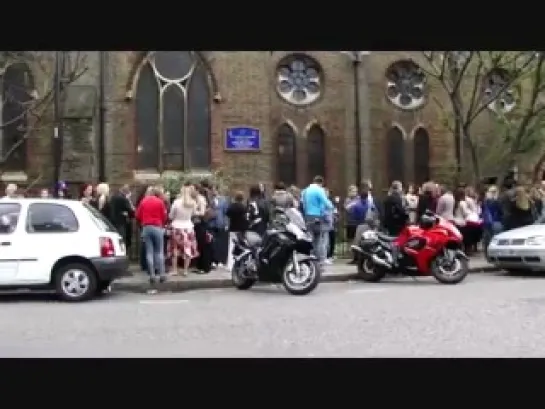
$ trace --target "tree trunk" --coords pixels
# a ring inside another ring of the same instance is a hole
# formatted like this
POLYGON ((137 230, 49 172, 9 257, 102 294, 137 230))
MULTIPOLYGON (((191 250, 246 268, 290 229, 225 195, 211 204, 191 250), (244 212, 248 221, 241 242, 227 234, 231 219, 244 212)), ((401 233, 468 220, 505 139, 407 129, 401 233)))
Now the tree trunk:
POLYGON ((534 167, 533 178, 535 183, 536 182, 541 181, 542 178, 543 168, 545 164, 545 153, 543 154, 542 154, 537 163, 534 167))
POLYGON ((469 148, 472 164, 474 177, 474 183, 479 183, 481 180, 481 173, 479 160, 477 151, 474 144, 470 137, 469 131, 466 127, 462 127, 461 131, 463 140, 465 145, 469 148))

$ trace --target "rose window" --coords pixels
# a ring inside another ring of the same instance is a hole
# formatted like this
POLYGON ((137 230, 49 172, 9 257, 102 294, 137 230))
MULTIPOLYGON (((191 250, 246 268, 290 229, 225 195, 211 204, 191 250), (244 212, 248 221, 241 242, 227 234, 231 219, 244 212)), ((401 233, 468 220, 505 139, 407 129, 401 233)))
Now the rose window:
POLYGON ((425 102, 424 88, 426 80, 425 75, 417 64, 409 60, 404 60, 393 63, 388 69, 386 73, 387 83, 386 95, 390 102, 397 107, 404 110, 411 110, 421 107, 425 102))
POLYGON ((498 113, 507 113, 511 111, 515 108, 517 100, 516 95, 516 91, 512 88, 505 88, 510 79, 507 71, 503 69, 495 69, 485 76, 483 86, 484 98, 489 101, 488 108, 492 111, 498 113))
POLYGON ((303 106, 315 102, 321 94, 321 85, 322 83, 321 70, 318 63, 310 57, 303 55, 291 55, 280 61, 277 71, 277 91, 282 98, 293 105, 303 106))

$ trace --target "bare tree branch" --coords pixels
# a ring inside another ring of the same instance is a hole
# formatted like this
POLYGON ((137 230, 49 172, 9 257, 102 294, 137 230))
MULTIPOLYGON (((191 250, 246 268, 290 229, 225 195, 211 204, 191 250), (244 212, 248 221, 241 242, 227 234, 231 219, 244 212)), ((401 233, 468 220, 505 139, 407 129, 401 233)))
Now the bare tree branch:
MULTIPOLYGON (((19 108, 20 112, 5 121, 0 122, 0 132, 19 132, 18 138, 14 142, 4 146, 3 152, 0 152, 0 172, 13 156, 30 137, 33 133, 52 127, 52 123, 46 123, 45 118, 52 105, 55 85, 54 76, 54 66, 50 53, 42 52, 0 52, 0 81, 4 81, 5 73, 11 67, 18 64, 27 70, 33 81, 34 89, 22 89, 19 84, 14 84, 11 91, 16 91, 17 96, 5 91, 1 97, 3 106, 10 104, 19 108), (20 125, 23 120, 27 124, 24 127, 20 125), (22 100, 20 94, 28 94, 22 100)), ((66 52, 70 56, 65 63, 65 76, 61 79, 63 87, 73 83, 86 73, 88 68, 84 53, 78 52, 66 52)))
MULTIPOLYGON (((545 91, 545 76, 540 75, 543 64, 543 58, 537 58, 534 53, 506 51, 471 51, 463 52, 445 51, 443 52, 427 53, 423 56, 428 66, 422 70, 435 79, 446 92, 448 104, 437 103, 439 107, 450 119, 448 129, 453 132, 457 144, 463 142, 469 149, 475 177, 480 179, 479 154, 479 145, 473 139, 474 125, 477 118, 492 104, 504 97, 505 93, 530 75, 534 86, 531 90, 530 98, 528 103, 531 110, 526 109, 518 122, 514 125, 512 117, 505 124, 516 128, 505 131, 506 139, 509 139, 509 152, 517 152, 531 145, 528 138, 536 133, 532 129, 536 122, 541 123, 536 118, 540 116, 541 108, 537 102, 542 91, 545 91), (485 86, 484 81, 490 73, 495 71, 504 72, 508 74, 491 92, 485 93, 485 86)), ((459 144, 457 148, 457 157, 461 160, 459 144)), ((460 162, 457 169, 461 170, 460 162)))

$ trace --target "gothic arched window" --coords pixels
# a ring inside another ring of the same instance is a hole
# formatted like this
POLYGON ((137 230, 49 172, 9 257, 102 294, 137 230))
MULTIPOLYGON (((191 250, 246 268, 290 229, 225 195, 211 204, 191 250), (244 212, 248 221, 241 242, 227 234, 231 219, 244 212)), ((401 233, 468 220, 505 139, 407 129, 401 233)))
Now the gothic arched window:
POLYGON ((413 140, 414 158, 414 181, 417 187, 430 180, 430 144, 428 132, 424 128, 420 127, 415 131, 413 140))
POLYGON ((27 115, 29 104, 33 99, 31 94, 34 89, 33 79, 26 63, 17 62, 7 67, 1 79, 2 85, 2 99, 0 104, 0 108, 2 123, 0 130, 0 152, 3 163, 2 168, 9 171, 24 170, 26 167, 26 142, 25 135, 27 131, 28 121, 27 115))
POLYGON ((390 184, 394 181, 404 181, 404 169, 405 165, 404 150, 404 139, 402 130, 398 127, 394 126, 387 132, 387 167, 388 183, 390 184))
POLYGON ((282 124, 278 130, 277 139, 277 180, 283 182, 287 185, 297 185, 296 153, 296 136, 292 127, 287 124, 282 124))
POLYGON ((307 143, 308 165, 308 173, 307 177, 311 180, 316 176, 321 176, 326 178, 325 138, 325 133, 319 125, 315 124, 309 129, 307 136, 307 143))
POLYGON ((210 131, 210 93, 208 85, 208 73, 195 51, 156 51, 149 54, 140 72, 136 92, 137 167, 141 169, 174 170, 207 169, 210 165, 211 138, 210 131))

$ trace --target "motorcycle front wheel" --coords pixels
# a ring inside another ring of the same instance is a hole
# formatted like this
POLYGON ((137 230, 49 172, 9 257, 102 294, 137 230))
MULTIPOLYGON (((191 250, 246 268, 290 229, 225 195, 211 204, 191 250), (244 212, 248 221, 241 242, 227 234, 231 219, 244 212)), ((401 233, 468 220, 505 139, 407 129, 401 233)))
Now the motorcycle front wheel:
POLYGON ((231 275, 232 273, 232 282, 235 287, 240 290, 246 290, 251 288, 255 284, 256 280, 251 278, 246 277, 244 274, 245 268, 245 264, 243 260, 236 260, 233 265, 231 275))
POLYGON ((293 295, 306 295, 313 291, 319 284, 321 277, 321 269, 318 260, 308 259, 306 260, 299 261, 299 273, 297 273, 292 263, 289 263, 284 270, 282 276, 282 283, 287 292, 293 295))
POLYGON ((372 261, 370 257, 361 256, 358 260, 357 267, 358 265, 358 273, 357 277, 361 279, 366 282, 378 282, 382 280, 385 276, 386 272, 383 267, 377 265, 372 261))
POLYGON ((469 273, 469 264, 467 259, 457 255, 451 260, 444 255, 440 255, 432 261, 431 267, 431 271, 436 280, 443 284, 457 284, 463 281, 469 273))

